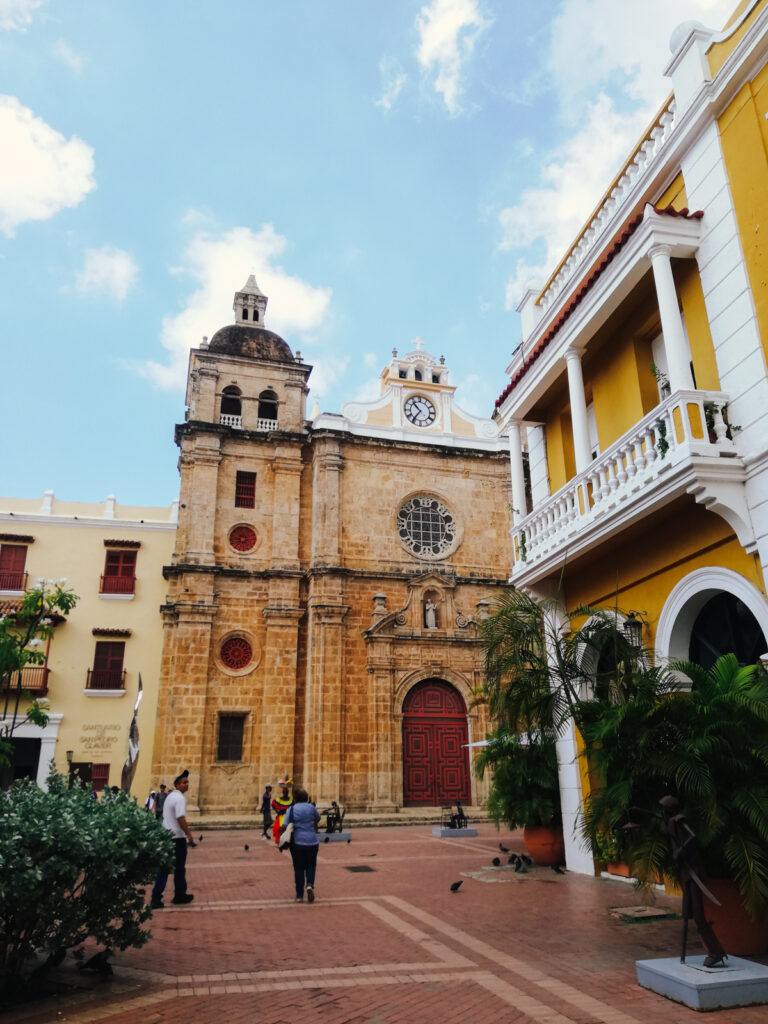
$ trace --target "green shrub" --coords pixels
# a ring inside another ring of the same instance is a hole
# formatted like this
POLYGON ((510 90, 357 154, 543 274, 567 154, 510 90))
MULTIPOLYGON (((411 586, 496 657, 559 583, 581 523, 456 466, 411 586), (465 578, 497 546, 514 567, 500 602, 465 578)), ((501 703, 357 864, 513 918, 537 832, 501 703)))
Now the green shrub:
POLYGON ((161 868, 172 869, 173 849, 169 832, 125 793, 105 793, 100 803, 79 785, 69 789, 66 778, 51 772, 46 793, 30 779, 19 781, 0 800, 0 989, 18 977, 32 952, 48 954, 82 943, 88 936, 107 947, 143 946, 151 935, 142 925, 152 916, 143 889, 161 868))

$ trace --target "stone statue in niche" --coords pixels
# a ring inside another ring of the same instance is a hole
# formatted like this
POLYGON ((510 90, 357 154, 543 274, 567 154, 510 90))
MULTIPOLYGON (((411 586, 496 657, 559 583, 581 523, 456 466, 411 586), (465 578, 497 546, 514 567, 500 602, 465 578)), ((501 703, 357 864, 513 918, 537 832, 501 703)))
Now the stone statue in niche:
POLYGON ((437 629, 437 605, 430 597, 426 597, 424 604, 424 621, 426 629, 437 629))

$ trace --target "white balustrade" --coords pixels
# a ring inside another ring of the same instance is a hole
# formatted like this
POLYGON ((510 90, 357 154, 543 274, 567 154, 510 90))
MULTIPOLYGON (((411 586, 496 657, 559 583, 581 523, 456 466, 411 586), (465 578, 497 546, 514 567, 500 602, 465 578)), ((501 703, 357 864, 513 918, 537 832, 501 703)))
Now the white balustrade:
POLYGON ((241 415, 228 414, 220 413, 220 424, 223 425, 232 427, 236 429, 242 429, 242 419, 241 415))
POLYGON ((257 421, 256 431, 272 431, 278 429, 278 419, 269 419, 259 418, 257 421))
POLYGON ((722 455, 736 455, 735 445, 727 436, 728 425, 722 411, 728 400, 724 393, 685 389, 676 391, 667 397, 628 432, 595 459, 584 472, 578 474, 515 525, 512 531, 514 559, 512 576, 540 558, 558 551, 565 551, 570 541, 599 518, 609 516, 648 488, 663 473, 672 471, 693 456, 703 456, 717 459, 722 455))

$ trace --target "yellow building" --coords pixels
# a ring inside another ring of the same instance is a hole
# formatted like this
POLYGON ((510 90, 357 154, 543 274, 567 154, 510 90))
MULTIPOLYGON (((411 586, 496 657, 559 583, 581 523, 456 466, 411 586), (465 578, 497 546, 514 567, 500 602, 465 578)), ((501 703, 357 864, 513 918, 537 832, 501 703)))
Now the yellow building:
MULTIPOLYGON (((29 774, 43 786, 52 757, 58 770, 66 774, 70 766, 99 789, 106 785, 120 785, 122 767, 128 752, 128 735, 141 674, 144 692, 138 715, 141 750, 132 792, 142 800, 155 780, 150 776, 163 626, 158 611, 166 593, 161 567, 169 561, 176 533, 177 501, 167 508, 120 506, 112 495, 99 505, 58 501, 49 490, 41 500, 0 498, 0 612, 14 611, 27 587, 39 579, 64 579, 80 599, 69 617, 56 625, 48 645, 46 666, 25 668, 22 682, 29 692, 49 700, 50 718, 46 729, 24 724, 14 732, 15 763, 8 779, 29 774)), ((3 692, 0 713, 11 714, 3 692)))
MULTIPOLYGON (((644 638, 661 659, 692 658, 707 666, 723 651, 734 650, 742 662, 753 662, 768 649, 768 371, 768 249, 763 238, 768 230, 768 1, 744 0, 722 33, 688 22, 673 32, 667 75, 674 91, 543 288, 527 291, 519 304, 524 336, 507 370, 511 380, 497 402, 497 417, 509 434, 514 515, 511 583, 535 594, 560 593, 565 608, 586 604, 617 608, 643 622, 644 638)), ((561 741, 561 786, 569 867, 591 873, 593 864, 573 833, 583 799, 573 736, 561 741)))

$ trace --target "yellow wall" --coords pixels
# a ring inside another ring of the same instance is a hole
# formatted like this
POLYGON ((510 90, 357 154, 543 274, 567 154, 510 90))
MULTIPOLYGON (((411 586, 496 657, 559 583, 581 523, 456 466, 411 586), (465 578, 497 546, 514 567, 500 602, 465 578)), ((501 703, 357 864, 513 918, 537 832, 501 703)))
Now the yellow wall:
POLYGON ((55 502, 53 516, 39 516, 40 500, 0 499, 0 532, 35 537, 27 550, 26 568, 30 586, 36 578, 65 579, 80 599, 66 621, 56 626, 50 646, 48 690, 49 712, 63 715, 55 749, 56 767, 62 774, 67 772, 66 750, 73 750, 73 762, 110 763, 109 785, 119 785, 122 766, 127 755, 128 733, 141 672, 144 694, 139 714, 141 750, 132 792, 142 802, 151 787, 163 780, 150 778, 162 636, 159 606, 164 603, 166 590, 161 567, 171 561, 176 527, 170 520, 171 509, 131 507, 131 519, 103 519, 103 506, 55 502), (93 667, 94 643, 98 640, 125 639, 125 693, 120 697, 85 696, 87 670, 93 667), (141 542, 137 554, 135 596, 131 600, 98 594, 105 561, 104 540, 131 540, 141 542), (131 637, 94 637, 93 628, 131 629, 131 637))
MULTIPOLYGON (((765 4, 759 3, 735 32, 721 43, 717 43, 712 46, 707 54, 711 75, 714 78, 750 27, 765 4)), ((736 9, 728 20, 726 28, 734 23, 751 4, 754 0, 741 0, 736 9)))
POLYGON ((768 358, 768 238, 768 125, 765 114, 768 110, 768 68, 764 68, 754 80, 743 87, 718 122, 724 156, 749 278, 764 349, 768 358))
POLYGON ((671 204, 675 210, 681 210, 688 207, 686 192, 682 175, 680 172, 673 182, 655 201, 654 205, 660 208, 665 208, 671 204))

